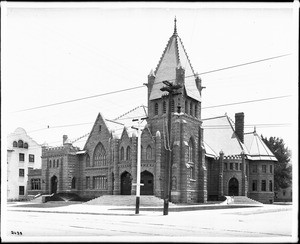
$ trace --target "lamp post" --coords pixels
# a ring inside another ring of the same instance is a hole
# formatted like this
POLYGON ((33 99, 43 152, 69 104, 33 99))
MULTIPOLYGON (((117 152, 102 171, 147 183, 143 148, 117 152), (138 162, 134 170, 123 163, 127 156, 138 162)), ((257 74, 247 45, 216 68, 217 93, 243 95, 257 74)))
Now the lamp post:
POLYGON ((140 125, 142 120, 147 119, 147 117, 144 118, 132 119, 133 122, 138 121, 138 127, 136 127, 132 126, 132 128, 137 130, 138 141, 137 146, 137 183, 136 183, 132 185, 136 185, 136 203, 135 214, 139 214, 140 198, 140 186, 144 185, 145 184, 141 184, 141 140, 140 129, 140 125))
POLYGON ((171 117, 172 99, 174 95, 182 94, 179 92, 174 92, 177 90, 181 88, 183 86, 179 85, 175 85, 172 83, 168 81, 163 81, 163 84, 167 85, 166 86, 161 88, 162 89, 159 90, 168 92, 168 104, 169 102, 168 111, 168 129, 167 127, 168 135, 169 147, 166 149, 168 150, 166 159, 165 176, 165 189, 164 200, 163 215, 168 215, 169 204, 170 198, 170 193, 171 187, 170 189, 171 177, 171 169, 172 157, 170 145, 171 143, 171 117))

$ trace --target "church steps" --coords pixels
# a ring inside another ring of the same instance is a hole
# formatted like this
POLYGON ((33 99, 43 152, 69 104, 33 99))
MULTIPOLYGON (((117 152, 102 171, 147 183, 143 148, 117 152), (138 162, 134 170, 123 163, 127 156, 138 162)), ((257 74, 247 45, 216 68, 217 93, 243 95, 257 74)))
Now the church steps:
MULTIPOLYGON (((103 205, 122 206, 135 206, 136 204, 136 196, 134 195, 104 195, 89 201, 83 204, 96 205, 103 205)), ((163 199, 153 196, 140 196, 140 206, 163 206, 163 199)), ((170 201, 169 205, 173 205, 170 201)))
POLYGON ((247 197, 248 196, 233 196, 235 197, 231 197, 232 201, 230 204, 257 204, 261 205, 262 203, 259 202, 247 197))

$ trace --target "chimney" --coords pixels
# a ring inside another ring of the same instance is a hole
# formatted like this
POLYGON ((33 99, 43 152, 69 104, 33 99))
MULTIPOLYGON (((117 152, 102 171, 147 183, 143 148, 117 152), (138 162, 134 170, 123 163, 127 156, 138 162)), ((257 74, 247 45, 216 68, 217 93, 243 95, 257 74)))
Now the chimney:
POLYGON ((63 146, 65 144, 68 138, 68 136, 67 135, 63 135, 63 146))
POLYGON ((235 132, 237 136, 243 144, 244 142, 244 113, 242 112, 238 113, 236 113, 235 116, 235 132))

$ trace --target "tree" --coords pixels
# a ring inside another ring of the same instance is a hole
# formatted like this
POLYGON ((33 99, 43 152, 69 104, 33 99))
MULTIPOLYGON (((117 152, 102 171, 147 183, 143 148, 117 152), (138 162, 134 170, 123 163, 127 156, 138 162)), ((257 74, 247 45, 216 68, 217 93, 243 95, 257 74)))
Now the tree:
POLYGON ((279 161, 274 163, 274 187, 276 191, 280 188, 284 188, 282 189, 289 187, 292 183, 292 165, 289 163, 291 158, 291 151, 286 147, 284 142, 283 139, 276 137, 264 138, 262 134, 261 137, 264 142, 268 147, 277 159, 279 161))

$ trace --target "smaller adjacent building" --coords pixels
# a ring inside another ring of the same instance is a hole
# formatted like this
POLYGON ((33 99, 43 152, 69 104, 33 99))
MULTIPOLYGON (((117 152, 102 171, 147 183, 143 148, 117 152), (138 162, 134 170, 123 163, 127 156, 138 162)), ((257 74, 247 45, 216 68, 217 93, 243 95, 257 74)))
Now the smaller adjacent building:
POLYGON ((292 202, 292 185, 286 188, 279 188, 278 191, 275 191, 275 197, 274 201, 277 202, 292 202))
POLYGON ((204 144, 206 152, 206 160, 208 172, 207 179, 208 200, 215 200, 220 199, 223 195, 238 196, 246 196, 257 201, 264 203, 273 203, 274 199, 274 163, 278 161, 257 133, 255 128, 253 132, 244 133, 244 113, 235 113, 235 123, 226 115, 207 119, 203 119, 204 135, 204 144))
POLYGON ((46 193, 50 194, 60 192, 70 192, 75 190, 79 180, 77 166, 77 153, 80 149, 78 147, 74 147, 69 141, 65 134, 63 137, 63 145, 56 147, 42 147, 42 165, 41 169, 31 170, 28 175, 28 195, 33 196, 39 194, 46 193))
POLYGON ((41 169, 41 163, 42 147, 28 135, 24 129, 19 127, 12 133, 7 136, 7 200, 17 200, 27 198, 28 194, 28 187, 27 183, 28 179, 28 173, 33 169, 41 169))

